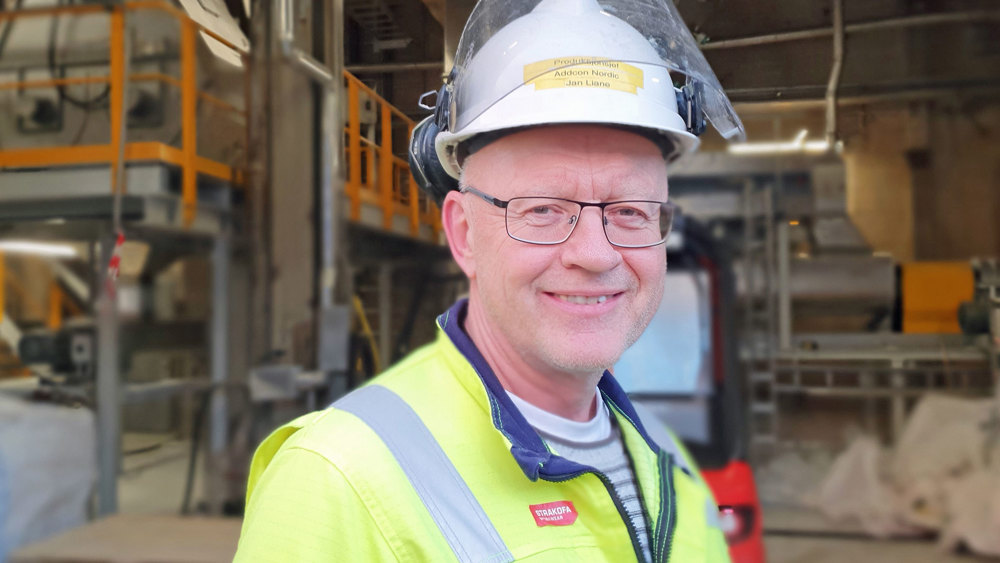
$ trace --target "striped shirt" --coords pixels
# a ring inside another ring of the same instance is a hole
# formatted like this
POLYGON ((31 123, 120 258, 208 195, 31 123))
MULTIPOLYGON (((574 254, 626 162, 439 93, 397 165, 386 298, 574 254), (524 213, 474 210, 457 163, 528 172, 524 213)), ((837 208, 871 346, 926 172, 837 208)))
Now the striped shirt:
POLYGON ((619 498, 635 530, 646 561, 651 561, 646 518, 643 513, 633 472, 615 419, 609 415, 606 405, 598 398, 597 414, 591 421, 578 422, 563 418, 543 410, 508 392, 510 397, 526 419, 555 453, 572 461, 595 468, 609 480, 615 493, 619 498))

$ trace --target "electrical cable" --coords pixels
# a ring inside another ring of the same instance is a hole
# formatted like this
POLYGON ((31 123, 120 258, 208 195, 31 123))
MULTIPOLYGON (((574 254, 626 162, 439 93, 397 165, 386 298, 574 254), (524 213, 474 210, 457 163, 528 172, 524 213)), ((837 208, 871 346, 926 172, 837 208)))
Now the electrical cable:
MULTIPOLYGON (((111 86, 109 82, 100 94, 89 100, 78 99, 69 94, 65 85, 59 84, 56 88, 60 100, 65 101, 77 107, 88 111, 108 105, 111 86)), ((49 34, 47 52, 47 59, 50 75, 54 79, 60 79, 65 77, 65 73, 56 66, 56 49, 59 25, 59 14, 53 14, 49 29, 49 34)), ((57 7, 66 5, 64 0, 58 0, 57 7)))
POLYGON ((191 508, 190 506, 195 476, 195 471, 197 464, 197 459, 204 420, 206 416, 213 390, 209 389, 203 395, 194 419, 191 431, 189 459, 181 508, 181 514, 186 515, 190 514, 191 508))
MULTIPOLYGON (((2 33, 0 33, 0 59, 2 59, 8 41, 17 19, 12 18, 7 20, 2 33)), ((16 11, 20 10, 23 4, 23 0, 17 0, 12 11, 16 11)))
POLYGON ((360 296, 354 295, 352 301, 354 310, 358 318, 361 330, 361 334, 370 347, 373 360, 374 373, 379 373, 381 370, 378 348, 376 339, 367 318, 360 296))

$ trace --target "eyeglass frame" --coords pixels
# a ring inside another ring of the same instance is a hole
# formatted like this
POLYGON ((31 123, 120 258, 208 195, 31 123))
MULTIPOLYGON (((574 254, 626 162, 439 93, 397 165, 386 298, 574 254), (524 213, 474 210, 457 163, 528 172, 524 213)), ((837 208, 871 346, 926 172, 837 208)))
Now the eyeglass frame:
POLYGON ((460 187, 460 193, 470 193, 475 196, 498 208, 504 209, 505 215, 505 231, 511 239, 528 244, 551 246, 561 244, 567 241, 572 235, 580 221, 575 221, 567 234, 562 240, 553 242, 544 242, 530 241, 518 238, 511 234, 508 223, 507 210, 510 202, 519 199, 550 199, 568 202, 579 205, 581 217, 584 207, 598 207, 601 211, 602 229, 609 244, 621 248, 650 248, 666 243, 672 230, 674 217, 678 210, 678 206, 671 201, 643 200, 621 200, 605 202, 584 202, 561 197, 547 196, 520 196, 505 200, 496 197, 485 193, 471 186, 465 185, 460 187), (607 230, 608 221, 604 214, 607 207, 613 205, 632 202, 641 203, 655 203, 665 207, 670 213, 670 224, 662 239, 656 243, 639 245, 624 245, 613 242, 608 235, 607 230))

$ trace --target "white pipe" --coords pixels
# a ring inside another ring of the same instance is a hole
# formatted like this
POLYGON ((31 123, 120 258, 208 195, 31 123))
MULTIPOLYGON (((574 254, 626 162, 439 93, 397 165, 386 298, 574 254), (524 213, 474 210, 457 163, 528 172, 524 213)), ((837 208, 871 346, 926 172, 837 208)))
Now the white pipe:
POLYGON ((292 0, 280 0, 277 11, 279 44, 283 56, 314 80, 329 88, 334 88, 338 85, 336 79, 325 66, 310 55, 295 46, 294 41, 294 23, 293 4, 292 0))
POLYGON ((844 52, 843 0, 832 0, 833 8, 833 58, 831 71, 826 93, 826 128, 825 135, 826 141, 831 147, 837 140, 837 91, 842 73, 844 52))
POLYGON ((29 241, 25 240, 0 240, 0 251, 8 253, 24 254, 38 256, 69 258, 73 258, 77 257, 77 252, 75 248, 68 244, 29 241))

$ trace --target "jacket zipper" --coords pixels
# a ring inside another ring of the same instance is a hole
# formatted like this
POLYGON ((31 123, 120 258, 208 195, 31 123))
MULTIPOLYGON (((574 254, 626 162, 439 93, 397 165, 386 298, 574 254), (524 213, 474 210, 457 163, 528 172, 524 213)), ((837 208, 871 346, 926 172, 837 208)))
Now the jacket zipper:
MULTIPOLYGON (((643 550, 638 538, 638 532, 624 507, 623 503, 611 484, 610 480, 603 474, 597 471, 581 471, 559 479, 553 478, 544 480, 552 482, 565 482, 579 477, 587 473, 591 473, 598 477, 608 492, 621 518, 625 524, 628 531, 632 546, 638 562, 645 562, 643 550)), ((641 491, 638 481, 636 478, 636 487, 637 491, 641 491)), ((640 505, 641 503, 641 492, 640 493, 640 505)))
POLYGON ((670 554, 672 550, 672 532, 675 526, 676 512, 676 505, 674 491, 670 486, 672 482, 673 458, 662 450, 658 454, 658 466, 660 478, 661 496, 661 513, 654 532, 655 541, 653 551, 654 561, 658 552, 663 551, 663 556, 658 561, 666 562, 670 560, 670 554), (663 547, 663 542, 667 543, 663 547))

